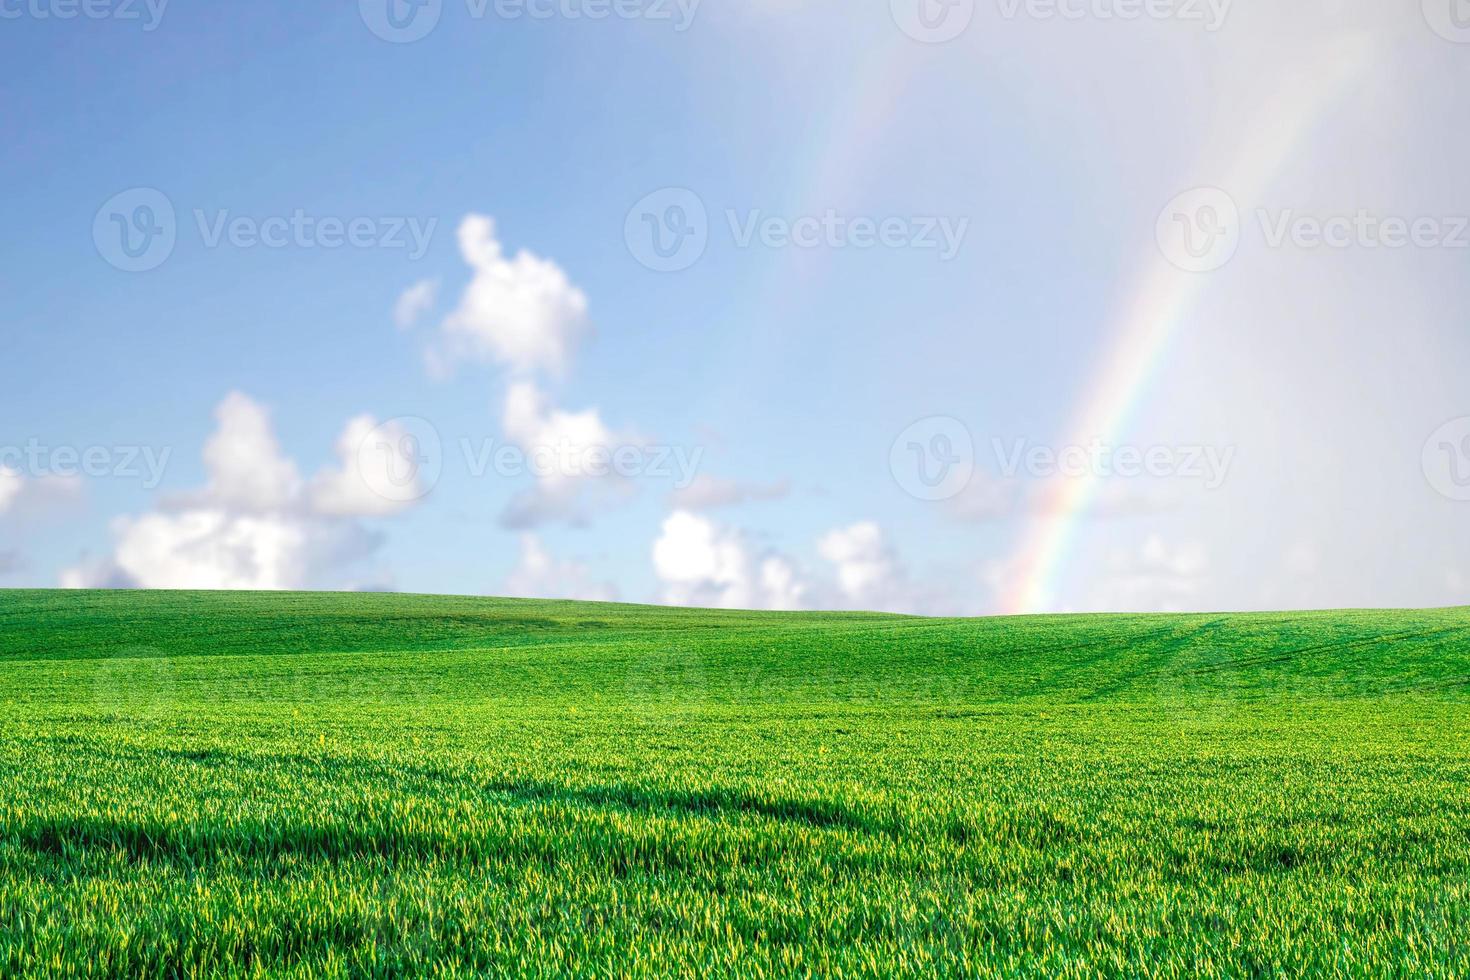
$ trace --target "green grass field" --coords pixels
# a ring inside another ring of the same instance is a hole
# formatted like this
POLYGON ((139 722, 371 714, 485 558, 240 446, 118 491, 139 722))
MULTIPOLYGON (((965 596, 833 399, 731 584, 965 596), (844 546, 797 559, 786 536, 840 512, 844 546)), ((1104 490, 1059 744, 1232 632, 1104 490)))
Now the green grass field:
POLYGON ((0 592, 4 717, 0 746, 0 975, 798 975, 1245 976, 1302 974, 1470 976, 1470 610, 932 620, 875 615, 737 613, 569 603, 379 595, 26 592, 0 592))

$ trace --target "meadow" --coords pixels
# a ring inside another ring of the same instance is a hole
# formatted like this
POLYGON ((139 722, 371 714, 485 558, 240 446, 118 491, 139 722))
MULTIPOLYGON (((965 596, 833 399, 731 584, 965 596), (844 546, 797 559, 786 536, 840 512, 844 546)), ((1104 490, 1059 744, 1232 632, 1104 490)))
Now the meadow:
POLYGON ((0 591, 0 975, 71 976, 1098 976, 1470 975, 1470 610, 928 619, 869 614, 783 614, 408 595, 0 591))

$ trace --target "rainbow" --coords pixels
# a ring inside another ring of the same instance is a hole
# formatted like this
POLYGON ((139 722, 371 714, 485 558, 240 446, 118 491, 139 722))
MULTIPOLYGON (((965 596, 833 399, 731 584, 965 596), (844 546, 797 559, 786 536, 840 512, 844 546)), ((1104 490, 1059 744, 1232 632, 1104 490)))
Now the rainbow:
MULTIPOLYGON (((1146 268, 1117 322, 1117 339, 1069 427, 1073 444, 1085 444, 1094 438, 1116 445, 1139 407, 1175 336, 1210 281, 1209 276, 1172 267, 1152 245, 1146 268)), ((1312 125, 1371 65, 1373 46, 1367 35, 1348 35, 1323 50, 1317 58, 1303 60, 1301 69, 1265 107, 1259 121, 1245 132, 1249 142, 1237 153, 1219 185, 1240 202, 1259 201, 1312 125)), ((1002 600, 1002 611, 1011 615, 1053 610, 1056 577, 1064 569, 1082 521, 1100 486, 1097 475, 1055 481, 1046 488, 1041 504, 1024 529, 1009 567, 1012 584, 1002 600)))

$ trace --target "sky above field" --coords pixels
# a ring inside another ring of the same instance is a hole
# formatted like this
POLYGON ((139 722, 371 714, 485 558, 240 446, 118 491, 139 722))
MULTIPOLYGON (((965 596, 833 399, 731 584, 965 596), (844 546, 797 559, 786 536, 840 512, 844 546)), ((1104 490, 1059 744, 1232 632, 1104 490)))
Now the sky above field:
POLYGON ((1470 596, 1470 144, 1470 4, 1457 0, 1274 3, 1219 0, 705 0, 448 0, 219 4, 178 0, 0 0, 0 169, 8 176, 0 264, 6 353, 0 395, 0 585, 365 589, 590 598, 764 608, 871 608, 935 614, 1464 604, 1470 596))

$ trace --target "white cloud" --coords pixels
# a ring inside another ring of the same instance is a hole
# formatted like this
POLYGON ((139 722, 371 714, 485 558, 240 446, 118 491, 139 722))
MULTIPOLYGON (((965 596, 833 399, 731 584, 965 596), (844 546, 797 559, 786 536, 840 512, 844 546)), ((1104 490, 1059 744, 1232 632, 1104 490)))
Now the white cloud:
POLYGON ((376 549, 380 539, 351 518, 384 514, 396 509, 355 483, 356 448, 376 426, 369 416, 351 420, 336 444, 342 467, 326 469, 308 486, 300 479, 296 464, 282 455, 266 409, 240 393, 230 393, 216 409, 217 427, 202 450, 209 480, 205 489, 165 503, 152 512, 113 521, 114 548, 107 558, 83 562, 61 573, 63 587, 128 587, 174 589, 296 589, 337 585, 341 573, 376 549))
POLYGON ((430 367, 443 371, 460 359, 493 360, 521 373, 543 370, 561 373, 588 330, 587 299, 556 263, 521 250, 511 259, 505 258, 492 218, 473 214, 465 216, 458 231, 461 254, 475 272, 456 308, 443 320, 441 344, 430 352, 430 367))
POLYGON ((653 545, 654 570, 663 586, 662 600, 671 605, 725 608, 804 609, 807 587, 792 562, 777 554, 755 556, 738 530, 718 525, 707 518, 685 511, 675 511, 663 523, 660 536, 653 545))
POLYGON ((217 428, 204 445, 203 458, 209 477, 207 497, 218 504, 247 511, 267 511, 286 507, 295 500, 301 489, 301 480, 294 463, 283 456, 273 431, 268 411, 240 392, 231 392, 216 409, 217 428))
POLYGON ((434 279, 424 279, 413 284, 401 293, 394 306, 394 321, 400 330, 407 330, 413 327, 419 319, 433 308, 436 300, 439 283, 434 279))
POLYGON ((363 557, 375 542, 370 534, 349 523, 315 521, 306 515, 233 513, 223 509, 198 508, 172 513, 158 512, 118 520, 113 526, 117 544, 110 563, 63 572, 63 587, 100 587, 114 582, 140 588, 277 590, 305 588, 321 572, 338 562, 363 557))
POLYGON ((19 496, 24 486, 21 475, 12 468, 0 466, 0 515, 9 509, 19 496))
POLYGON ((879 525, 871 521, 864 521, 828 532, 817 543, 818 553, 835 567, 838 588, 846 605, 853 608, 894 611, 912 611, 915 605, 915 597, 902 567, 879 525))
MULTIPOLYGON (((462 219, 458 232, 461 255, 474 272, 455 309, 443 319, 439 338, 427 353, 430 372, 445 373, 461 360, 487 361, 508 367, 513 375, 504 399, 503 429, 507 439, 521 449, 536 483, 532 489, 516 495, 500 517, 503 527, 524 529, 559 520, 585 524, 595 509, 632 493, 626 476, 617 476, 611 455, 621 447, 642 446, 642 440, 610 430, 595 407, 573 412, 558 408, 530 377, 539 372, 562 374, 589 330, 586 296, 556 263, 523 250, 508 259, 491 217, 470 213, 462 219)), ((425 294, 432 296, 432 284, 421 281, 399 298, 400 323, 425 304, 425 294)))
POLYGON ((72 475, 61 476, 47 475, 36 478, 28 478, 18 470, 7 466, 0 466, 0 515, 9 514, 13 520, 20 515, 31 517, 48 512, 55 505, 65 506, 79 500, 83 492, 83 481, 80 476, 72 475))
POLYGON ((610 583, 593 581, 588 566, 577 562, 553 558, 537 534, 526 532, 521 537, 520 560, 507 579, 505 594, 514 597, 568 599, 611 602, 618 599, 618 590, 610 583))
POLYGON ((613 473, 610 455, 620 446, 638 445, 636 436, 616 434, 604 424, 596 408, 571 413, 554 407, 544 392, 531 382, 515 382, 509 386, 505 400, 503 425, 506 437, 521 448, 536 479, 535 489, 513 501, 502 520, 506 526, 524 528, 552 520, 583 521, 594 506, 629 492, 626 481, 613 473))
MULTIPOLYGON (((37 518, 47 515, 55 506, 65 507, 79 500, 83 490, 82 478, 74 476, 50 476, 28 479, 18 470, 7 466, 0 466, 0 519, 11 528, 37 524, 37 518)), ((27 567, 26 557, 20 552, 12 550, 0 550, 0 577, 12 575, 27 567)))
POLYGON ((365 469, 372 466, 378 474, 397 463, 391 457, 409 434, 395 423, 379 424, 373 416, 363 414, 349 421, 336 444, 338 465, 324 468, 313 479, 309 488, 312 509, 321 515, 370 517, 391 515, 405 510, 427 491, 422 485, 423 474, 416 468, 406 477, 413 484, 403 487, 395 487, 391 495, 374 488, 377 478, 365 469))
POLYGON ((765 557, 760 561, 758 591, 765 606, 772 609, 795 610, 806 608, 806 599, 809 589, 794 564, 784 556, 772 554, 765 557))
POLYGON ((673 509, 692 510, 708 510, 750 502, 780 500, 788 496, 790 491, 789 482, 784 480, 769 484, 748 483, 717 477, 707 474, 699 474, 689 486, 674 491, 670 498, 673 509))
POLYGON ((684 509, 668 515, 653 546, 654 571, 662 586, 661 601, 672 605, 760 609, 839 608, 896 612, 935 612, 947 607, 939 594, 923 590, 912 583, 881 528, 870 520, 830 531, 816 542, 819 555, 834 566, 835 582, 812 581, 791 559, 773 550, 758 554, 741 531, 684 509))

